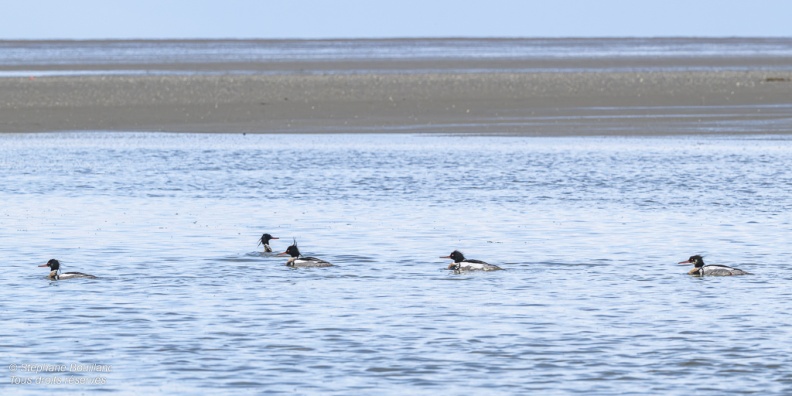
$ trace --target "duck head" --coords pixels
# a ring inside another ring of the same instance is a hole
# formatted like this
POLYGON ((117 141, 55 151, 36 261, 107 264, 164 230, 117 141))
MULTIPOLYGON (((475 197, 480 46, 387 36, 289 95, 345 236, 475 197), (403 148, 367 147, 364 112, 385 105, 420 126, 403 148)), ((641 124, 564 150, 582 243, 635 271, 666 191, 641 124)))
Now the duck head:
POLYGON ((290 246, 283 252, 278 254, 278 256, 283 255, 287 255, 287 254, 294 258, 295 258, 300 256, 300 252, 297 246, 296 239, 295 239, 293 243, 294 244, 290 246))
POLYGON ((58 260, 54 259, 51 259, 46 263, 38 266, 41 267, 49 267, 51 271, 55 271, 59 270, 59 268, 60 264, 58 260))
POLYGON ((677 264, 684 265, 688 265, 693 264, 695 268, 700 268, 704 266, 703 256, 699 255, 690 256, 688 260, 680 262, 677 264))
POLYGON ((465 259, 464 255, 459 251, 458 250, 454 250, 449 256, 442 256, 439 258, 451 259, 455 262, 453 263, 458 263, 464 261, 465 259))
POLYGON ((264 244, 264 245, 268 245, 270 240, 276 239, 280 239, 276 237, 274 237, 270 234, 266 233, 264 233, 259 240, 259 245, 264 244))
POLYGON ((49 278, 57 280, 59 278, 58 273, 60 265, 59 261, 55 259, 50 259, 47 263, 37 266, 40 267, 49 267, 50 271, 49 278))

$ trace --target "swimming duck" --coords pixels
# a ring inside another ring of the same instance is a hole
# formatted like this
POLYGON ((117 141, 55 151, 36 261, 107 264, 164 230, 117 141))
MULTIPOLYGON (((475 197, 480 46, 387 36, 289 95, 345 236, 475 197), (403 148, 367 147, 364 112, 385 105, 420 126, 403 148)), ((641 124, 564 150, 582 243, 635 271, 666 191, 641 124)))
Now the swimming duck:
POLYGON ((264 246, 264 252, 273 252, 272 248, 269 245, 269 241, 275 239, 279 239, 279 238, 271 236, 270 234, 266 233, 264 233, 259 240, 259 245, 263 244, 264 246))
POLYGON ((694 264, 694 268, 689 271, 687 274, 699 276, 722 276, 745 275, 750 275, 750 273, 736 268, 720 265, 705 265, 701 255, 693 255, 686 261, 679 262, 680 265, 685 265, 694 264))
POLYGON ((459 250, 455 250, 448 256, 439 257, 442 258, 451 259, 455 261, 449 265, 447 269, 457 271, 473 271, 477 270, 486 271, 503 270, 499 267, 479 260, 467 259, 464 256, 459 250))
POLYGON ((285 252, 278 254, 279 256, 287 254, 291 256, 286 263, 287 266, 298 268, 325 267, 333 266, 331 263, 314 257, 301 257, 301 254, 297 246, 296 239, 295 239, 293 244, 287 248, 285 252))
POLYGON ((59 273, 60 265, 59 261, 55 259, 51 259, 46 263, 38 266, 41 267, 49 267, 51 272, 48 277, 52 280, 62 280, 74 278, 83 278, 96 279, 96 276, 78 272, 71 272, 59 273))

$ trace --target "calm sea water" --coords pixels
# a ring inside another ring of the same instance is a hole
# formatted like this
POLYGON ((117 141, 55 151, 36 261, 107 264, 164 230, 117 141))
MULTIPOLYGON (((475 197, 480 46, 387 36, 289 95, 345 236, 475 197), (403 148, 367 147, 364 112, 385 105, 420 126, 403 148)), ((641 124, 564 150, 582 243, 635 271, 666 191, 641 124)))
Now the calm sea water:
POLYGON ((778 70, 789 71, 792 60, 792 38, 615 38, 611 39, 455 39, 359 40, 253 40, 161 41, 0 41, 0 77, 97 74, 195 74, 218 73, 222 74, 369 73, 374 67, 377 73, 397 72, 402 73, 425 72, 496 72, 579 71, 734 70, 778 70), (207 67, 208 64, 223 64, 222 68, 207 67), (345 61, 341 68, 332 64, 338 61, 345 61), (406 62, 411 66, 406 68, 397 66, 406 62), (302 62, 296 70, 292 62, 302 62), (461 62, 468 62, 468 66, 460 66, 461 62))
POLYGON ((2 394, 85 393, 238 394, 265 391, 277 394, 678 394, 789 394, 792 390, 792 251, 788 245, 792 228, 792 137, 557 138, 388 135, 265 135, 60 133, 0 135, 0 249, 4 274, 0 279, 0 361, 2 394), (334 262, 333 268, 297 270, 284 267, 285 258, 261 254, 255 241, 265 231, 281 238, 272 244, 280 252, 295 238, 304 253, 334 262), (702 253, 708 262, 733 265, 754 273, 751 277, 693 278, 677 262, 702 253), (443 257, 456 249, 507 269, 499 272, 456 274, 446 271, 443 257), (88 272, 100 278, 50 282, 38 265, 58 257, 65 271, 88 272), (94 379, 101 384, 42 385, 13 383, 37 377, 94 379), (23 365, 65 365, 67 371, 38 373, 23 365), (110 366, 110 371, 72 372, 71 364, 110 366))

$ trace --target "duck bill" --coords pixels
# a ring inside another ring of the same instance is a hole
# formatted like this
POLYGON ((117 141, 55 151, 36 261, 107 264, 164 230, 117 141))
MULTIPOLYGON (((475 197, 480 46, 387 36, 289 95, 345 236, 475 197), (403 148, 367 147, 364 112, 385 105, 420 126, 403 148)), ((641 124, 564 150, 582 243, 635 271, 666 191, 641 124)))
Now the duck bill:
POLYGON ((283 253, 279 253, 275 256, 281 256, 289 254, 288 252, 281 252, 283 253))
POLYGON ((678 265, 692 265, 693 263, 688 262, 690 261, 681 261, 683 262, 679 262, 678 265))
POLYGON ((448 256, 442 256, 438 258, 447 259, 451 259, 450 255, 448 256))
POLYGON ((48 264, 46 263, 44 264, 37 266, 39 267, 48 267, 48 264))

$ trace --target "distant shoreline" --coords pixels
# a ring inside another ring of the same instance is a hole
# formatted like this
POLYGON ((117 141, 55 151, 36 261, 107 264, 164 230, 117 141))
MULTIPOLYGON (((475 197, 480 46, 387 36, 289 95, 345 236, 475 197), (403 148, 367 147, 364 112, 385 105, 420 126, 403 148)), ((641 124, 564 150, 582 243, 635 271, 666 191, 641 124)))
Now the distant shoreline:
POLYGON ((97 71, 88 75, 52 76, 18 75, 0 78, 0 132, 109 131, 147 131, 237 133, 464 133, 545 136, 574 135, 633 135, 727 133, 767 134, 792 132, 792 61, 786 57, 725 57, 716 54, 699 57, 619 57, 511 59, 507 57, 451 59, 440 57, 400 59, 297 59, 266 62, 227 62, 208 57, 197 62, 99 62, 48 64, 22 61, 0 65, 0 76, 3 71, 70 70, 97 71), (140 73, 102 74, 107 70, 132 70, 140 73), (166 72, 148 75, 153 69, 166 72))
POLYGON ((298 75, 335 74, 494 73, 570 72, 689 71, 792 71, 792 38, 766 37, 740 38, 655 37, 651 38, 456 38, 275 40, 237 39, 215 40, 0 40, 0 78, 10 74, 21 75, 26 72, 116 72, 133 71, 137 74, 151 71, 162 74, 294 74, 298 75))

